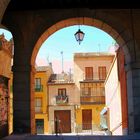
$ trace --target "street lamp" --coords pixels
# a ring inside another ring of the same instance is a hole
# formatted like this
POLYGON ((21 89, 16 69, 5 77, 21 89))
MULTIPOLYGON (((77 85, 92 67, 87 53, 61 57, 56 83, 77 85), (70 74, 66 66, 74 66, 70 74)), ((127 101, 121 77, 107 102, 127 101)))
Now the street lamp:
POLYGON ((74 34, 76 39, 77 42, 78 40, 79 44, 79 46, 84 37, 85 33, 80 30, 80 27, 79 30, 74 34))

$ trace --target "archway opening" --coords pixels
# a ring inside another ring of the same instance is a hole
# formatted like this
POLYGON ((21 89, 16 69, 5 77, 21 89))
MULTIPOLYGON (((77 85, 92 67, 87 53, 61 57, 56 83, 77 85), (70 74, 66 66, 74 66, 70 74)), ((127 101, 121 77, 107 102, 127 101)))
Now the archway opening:
MULTIPOLYGON (((125 43, 121 36, 112 28, 109 26, 107 24, 95 19, 94 20, 90 18, 78 18, 78 20, 75 17, 74 19, 70 19, 62 21, 56 24, 51 27, 45 32, 42 35, 37 42, 34 49, 31 61, 31 66, 35 65, 35 59, 37 55, 39 49, 46 39, 51 35, 60 29, 73 25, 78 24, 80 23, 76 21, 81 21, 81 25, 88 25, 97 27, 105 31, 115 39, 119 45, 121 49, 121 51, 119 48, 120 53, 117 54, 116 57, 114 56, 115 59, 113 61, 110 57, 109 59, 111 60, 112 64, 112 72, 114 69, 113 70, 114 67, 113 66, 119 65, 118 61, 117 63, 118 58, 121 59, 124 59, 125 56, 125 60, 126 62, 130 61, 130 57, 127 55, 126 57, 124 54, 127 52, 125 52, 127 49, 125 45, 125 43), (123 51, 124 53, 123 55, 122 54, 120 55, 123 51)), ((91 111, 92 106, 88 108, 86 105, 86 108, 83 104, 81 107, 81 101, 78 103, 77 103, 74 105, 73 110, 76 110, 74 115, 68 115, 74 118, 76 113, 77 117, 81 115, 81 119, 80 117, 76 118, 82 121, 75 127, 70 124, 70 132, 79 132, 83 129, 87 129, 88 126, 89 128, 92 129, 93 129, 93 125, 91 128, 90 125, 84 126, 82 123, 84 116, 84 111, 90 111, 87 113, 92 114, 93 110, 91 111), (78 111, 83 113, 83 114, 77 113, 78 111)), ((62 117, 58 114, 60 114, 64 113, 60 106, 58 108, 52 109, 52 108, 47 110, 50 112, 54 112, 55 113, 51 115, 48 117, 53 119, 54 120, 50 120, 54 123, 52 125, 49 121, 47 125, 53 127, 48 129, 49 132, 49 129, 52 129, 50 133, 54 133, 55 131, 55 117, 57 116, 62 117)), ((79 93, 83 92, 82 91, 80 88, 81 88, 85 91, 87 89, 90 91, 89 86, 88 88, 86 87, 88 82, 89 82, 90 85, 92 82, 92 86, 95 86, 93 81, 84 81, 86 79, 80 79, 76 82, 75 80, 75 84, 78 83, 80 84, 76 86, 79 87, 76 89, 80 89, 79 93)), ((118 88, 120 85, 120 77, 117 76, 117 69, 119 68, 115 68, 116 72, 117 84, 115 85, 114 89, 117 88, 117 92, 115 93, 119 95, 118 101, 119 99, 121 105, 122 102, 121 99, 121 89, 118 89, 118 88)), ((109 108, 106 103, 105 109, 102 108, 102 112, 99 108, 100 107, 96 107, 96 111, 98 112, 99 111, 102 115, 107 114, 111 111, 107 112, 109 108)), ((115 131, 119 131, 116 129, 120 128, 122 121, 120 121, 119 122, 117 125, 111 124, 113 125, 111 129, 109 128, 112 132, 112 133, 117 134, 115 131)), ((76 62, 79 58, 82 59, 83 59, 83 54, 76 54, 74 59, 76 62)), ((126 125, 125 123, 125 126, 124 130, 118 130, 123 132, 119 134, 127 134, 128 124, 126 125)), ((79 100, 84 100, 84 103, 87 99, 87 97, 81 97, 80 93, 79 100)), ((50 104, 49 100, 50 100, 51 96, 48 95, 48 104, 51 105, 55 105, 56 108, 56 103, 50 104)), ((87 60, 87 57, 90 57, 90 54, 86 54, 85 52, 84 56, 87 60)), ((55 98, 53 101, 55 100, 57 103, 57 99, 55 99, 60 95, 53 95, 55 98)), ((65 108, 65 111, 72 110, 70 111, 73 112, 72 109, 68 108, 65 108)), ((98 46, 98 52, 97 50, 98 56, 101 48, 99 48, 101 46, 98 46)), ((67 89, 62 87, 58 89, 58 94, 59 94, 59 89, 67 89)), ((127 110, 126 113, 125 119, 129 119, 127 117, 127 110)), ((113 119, 111 123, 115 122, 117 120, 115 118, 115 121, 113 119)), ((122 115, 119 114, 118 116, 122 119, 122 115)), ((51 86, 52 87, 52 83, 50 81, 49 86, 51 86)), ((86 68, 91 68, 88 64, 86 68)), ((121 110, 119 110, 121 113, 122 109, 123 108, 118 108, 121 110)), ((101 71, 104 73, 104 67, 101 71)), ((77 80, 78 75, 74 78, 77 80)), ((126 104, 125 102, 125 107, 129 107, 126 104)), ((61 70, 63 71, 63 64, 61 70)), ((37 101, 35 102, 39 102, 39 100, 40 99, 36 100, 37 101)), ((108 81, 104 81, 106 82, 105 84, 107 84, 108 81)), ((114 95, 115 94, 110 95, 113 97, 114 95)), ((90 97, 90 100, 94 100, 93 98, 91 99, 90 97)), ((95 122, 92 120, 91 118, 91 122, 95 122)), ((105 64, 101 65, 102 66, 106 65, 105 64)), ((32 87, 34 86, 32 82, 32 87)), ((108 78, 110 80, 108 75, 107 79, 108 78)), ((53 91, 54 88, 52 88, 52 91, 53 91)), ((72 114, 73 113, 68 113, 68 114, 72 114)), ((126 120, 122 120, 125 121, 128 123, 126 120)), ((127 97, 125 100, 127 101, 127 97)), ((39 119, 36 120, 40 121, 39 119)), ((121 61, 125 61, 123 60, 121 60, 121 61)), ((125 71, 126 70, 122 71, 125 72, 125 71)), ((102 77, 101 75, 102 79, 104 76, 102 77)), ((125 87, 126 89, 128 88, 126 87, 125 87)), ((113 105, 115 103, 114 101, 113 105)), ((113 112, 110 113, 113 114, 113 112)), ((114 46, 117 47, 119 46, 114 46)), ((97 53, 96 56, 97 58, 97 53)), ((111 74, 111 69, 110 72, 111 74)), ((97 86, 96 89, 97 91, 97 86)), ((37 98, 41 98, 39 97, 38 97, 37 98)), ((112 107, 111 110, 112 112, 112 107)), ((111 118, 109 121, 110 122, 111 118)))

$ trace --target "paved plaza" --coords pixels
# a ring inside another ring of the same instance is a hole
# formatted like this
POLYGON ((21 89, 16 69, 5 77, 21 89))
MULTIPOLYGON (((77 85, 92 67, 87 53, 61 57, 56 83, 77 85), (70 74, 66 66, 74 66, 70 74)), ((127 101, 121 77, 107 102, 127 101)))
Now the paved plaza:
POLYGON ((56 135, 58 136, 54 135, 38 135, 22 134, 24 135, 20 134, 22 135, 11 135, 6 137, 0 140, 140 140, 140 134, 135 135, 123 136, 109 136, 93 135, 84 135, 66 134, 56 135))

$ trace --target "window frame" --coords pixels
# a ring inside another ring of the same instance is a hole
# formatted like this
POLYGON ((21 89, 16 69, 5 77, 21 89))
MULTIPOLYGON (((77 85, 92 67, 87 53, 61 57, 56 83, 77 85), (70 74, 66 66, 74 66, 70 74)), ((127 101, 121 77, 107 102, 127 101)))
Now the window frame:
POLYGON ((67 95, 66 92, 66 88, 58 88, 58 96, 66 96, 67 95))
POLYGON ((98 68, 98 72, 99 80, 105 80, 106 78, 107 73, 106 66, 99 66, 98 68))
POLYGON ((93 67, 85 67, 85 80, 93 80, 93 75, 94 77, 93 72, 93 67))

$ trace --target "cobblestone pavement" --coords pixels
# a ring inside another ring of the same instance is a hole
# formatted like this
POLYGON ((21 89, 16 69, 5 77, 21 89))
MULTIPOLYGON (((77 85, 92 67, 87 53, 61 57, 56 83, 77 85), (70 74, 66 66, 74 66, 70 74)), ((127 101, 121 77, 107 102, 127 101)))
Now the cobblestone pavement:
POLYGON ((140 134, 138 135, 122 136, 105 136, 97 135, 99 136, 95 135, 96 136, 92 135, 74 135, 70 134, 69 136, 69 134, 65 135, 67 134, 63 135, 64 134, 59 135, 55 136, 57 135, 38 135, 22 134, 24 135, 20 134, 22 135, 11 135, 3 138, 0 140, 140 140, 140 134))

